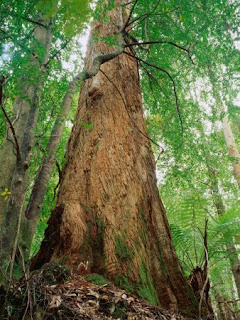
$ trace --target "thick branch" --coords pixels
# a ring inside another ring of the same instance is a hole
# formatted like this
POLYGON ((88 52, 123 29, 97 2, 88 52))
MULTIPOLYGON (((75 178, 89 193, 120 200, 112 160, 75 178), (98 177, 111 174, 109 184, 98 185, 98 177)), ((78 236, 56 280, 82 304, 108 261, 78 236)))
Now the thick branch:
POLYGON ((96 75, 100 69, 101 65, 115 58, 121 54, 124 50, 124 45, 121 45, 117 47, 115 51, 108 53, 96 56, 93 61, 93 63, 91 69, 82 73, 81 78, 82 80, 86 80, 96 75))

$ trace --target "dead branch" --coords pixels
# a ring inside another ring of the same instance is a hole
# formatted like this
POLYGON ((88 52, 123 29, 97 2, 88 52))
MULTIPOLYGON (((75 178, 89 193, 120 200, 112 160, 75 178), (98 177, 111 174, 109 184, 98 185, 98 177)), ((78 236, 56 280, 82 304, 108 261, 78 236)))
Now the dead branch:
POLYGON ((15 142, 15 144, 17 155, 17 161, 21 162, 21 154, 19 145, 16 134, 14 127, 4 107, 3 106, 3 87, 5 79, 3 76, 0 81, 0 105, 4 115, 6 119, 9 124, 10 128, 12 132, 13 138, 15 142))
POLYGON ((234 303, 238 301, 240 301, 240 298, 236 298, 236 299, 225 301, 225 300, 218 303, 234 303))
POLYGON ((155 40, 151 41, 135 42, 130 43, 124 46, 126 47, 135 46, 139 46, 155 44, 168 44, 173 46, 186 52, 193 65, 194 65, 194 62, 191 56, 190 51, 186 48, 175 43, 171 41, 155 40))

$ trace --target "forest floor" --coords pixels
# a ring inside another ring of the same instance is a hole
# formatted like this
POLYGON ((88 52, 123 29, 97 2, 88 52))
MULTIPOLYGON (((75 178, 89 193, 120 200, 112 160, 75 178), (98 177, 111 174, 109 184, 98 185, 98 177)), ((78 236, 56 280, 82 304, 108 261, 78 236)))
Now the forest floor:
POLYGON ((158 319, 161 320, 192 320, 190 319, 155 306, 113 285, 103 278, 95 274, 91 275, 86 278, 73 274, 69 275, 65 268, 58 265, 50 268, 47 266, 40 270, 33 272, 28 279, 22 279, 14 284, 10 289, 6 297, 6 292, 0 289, 0 310, 2 315, 1 319, 5 319, 18 320, 23 319, 27 320, 54 319, 86 319, 96 320, 115 319, 142 320, 158 319))

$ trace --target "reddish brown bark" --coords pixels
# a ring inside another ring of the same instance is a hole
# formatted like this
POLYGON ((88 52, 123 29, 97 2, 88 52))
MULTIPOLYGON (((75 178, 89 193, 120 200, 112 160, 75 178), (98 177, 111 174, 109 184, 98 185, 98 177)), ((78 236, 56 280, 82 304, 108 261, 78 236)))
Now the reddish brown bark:
MULTIPOLYGON (((43 263, 64 258, 64 262, 78 273, 95 272, 105 274, 122 286, 133 286, 138 294, 167 308, 178 309, 186 313, 198 314, 190 287, 180 268, 172 242, 168 223, 163 205, 159 196, 155 172, 155 163, 143 117, 141 91, 136 61, 127 55, 122 54, 113 60, 103 65, 102 70, 107 76, 100 72, 95 77, 84 82, 81 90, 79 104, 72 133, 68 144, 67 161, 63 174, 56 208, 50 219, 40 251, 34 260, 33 267, 40 267, 43 263)), ((89 46, 86 64, 87 71, 95 54, 108 52, 113 49, 101 42, 89 46)), ((91 32, 97 32, 103 36, 115 34, 116 30, 114 23, 104 24, 97 23, 91 32)))

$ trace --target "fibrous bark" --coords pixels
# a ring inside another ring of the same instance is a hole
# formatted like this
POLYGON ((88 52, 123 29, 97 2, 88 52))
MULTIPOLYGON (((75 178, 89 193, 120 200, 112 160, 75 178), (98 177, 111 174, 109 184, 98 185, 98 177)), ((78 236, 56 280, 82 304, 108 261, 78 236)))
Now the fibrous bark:
MULTIPOLYGON (((39 267, 46 262, 63 259, 66 264, 79 273, 97 272, 101 274, 105 273, 118 284, 136 292, 141 296, 165 307, 191 313, 197 312, 190 287, 180 268, 172 243, 171 236, 164 208, 159 195, 155 172, 155 163, 144 121, 137 63, 134 58, 121 54, 102 66, 102 71, 93 78, 84 82, 81 89, 78 109, 66 156, 67 162, 63 172, 56 208, 52 214, 40 251, 33 261, 33 268, 39 267)), ((118 34, 119 8, 110 13, 111 23, 95 23, 92 32, 103 36, 118 34)), ((94 43, 90 41, 86 62, 86 71, 90 68, 95 55, 113 51, 108 45, 101 42, 94 43)))

